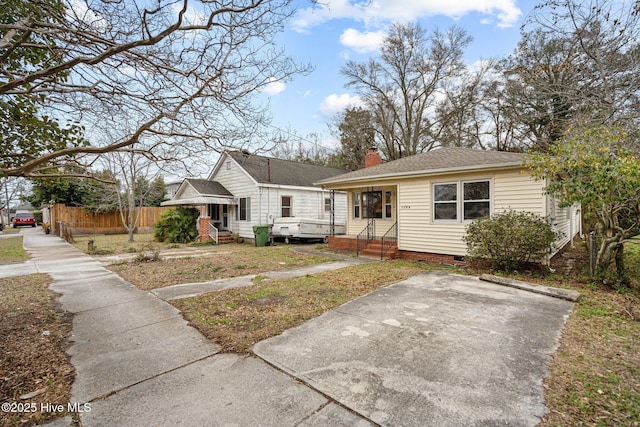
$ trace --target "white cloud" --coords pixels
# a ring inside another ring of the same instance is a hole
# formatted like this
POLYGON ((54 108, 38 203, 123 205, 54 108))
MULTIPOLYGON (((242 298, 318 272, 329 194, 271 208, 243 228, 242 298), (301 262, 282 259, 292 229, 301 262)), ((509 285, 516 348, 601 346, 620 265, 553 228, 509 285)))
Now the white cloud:
POLYGON ((358 106, 363 106, 364 102, 357 96, 352 96, 348 94, 343 94, 339 95, 335 94, 331 94, 322 101, 320 105, 320 111, 324 118, 332 118, 338 113, 349 107, 358 106))
POLYGON ((278 94, 282 92, 286 89, 286 84, 272 77, 270 78, 269 79, 269 83, 261 89, 261 92, 265 93, 272 96, 278 94))
POLYGON ((386 35, 386 32, 381 30, 374 32, 361 32, 351 28, 349 28, 344 31, 340 37, 340 42, 345 46, 353 49, 360 53, 365 53, 377 50, 381 45, 386 35))
POLYGON ((295 30, 301 32, 306 32, 310 28, 328 21, 336 19, 351 19, 367 23, 386 23, 396 21, 411 21, 424 17, 440 15, 448 16, 456 19, 470 13, 478 13, 482 15, 481 19, 485 21, 488 19, 497 20, 497 27, 510 27, 515 26, 522 13, 515 0, 401 0, 336 0, 328 0, 319 5, 299 10, 292 22, 295 30))

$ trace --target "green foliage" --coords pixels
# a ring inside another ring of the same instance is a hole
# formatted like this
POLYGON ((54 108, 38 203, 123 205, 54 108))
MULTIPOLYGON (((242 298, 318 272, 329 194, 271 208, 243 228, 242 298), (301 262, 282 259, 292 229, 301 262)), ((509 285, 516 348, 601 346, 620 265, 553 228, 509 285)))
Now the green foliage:
POLYGON ((372 125, 373 118, 371 113, 367 110, 361 107, 353 107, 345 110, 337 127, 340 139, 340 148, 333 157, 334 163, 337 167, 350 170, 356 170, 361 169, 364 165, 365 156, 369 148, 375 147, 375 131, 372 125))
POLYGON ((87 146, 87 142, 84 138, 84 129, 80 126, 71 122, 62 124, 54 118, 40 113, 36 104, 31 100, 21 96, 4 96, 0 101, 0 168, 17 168, 35 158, 70 147, 87 146))
POLYGON ((198 235, 196 227, 196 222, 199 216, 198 210, 191 208, 186 208, 181 207, 168 211, 162 215, 161 219, 155 226, 155 241, 171 243, 186 243, 194 241, 198 235))
MULTIPOLYGON (((33 95, 29 93, 29 88, 27 84, 25 90, 7 91, 0 99, 0 168, 7 170, 20 167, 34 159, 66 148, 89 145, 84 138, 84 127, 72 122, 63 122, 42 112, 41 107, 45 101, 45 95, 33 95)), ((37 22, 49 24, 53 27, 64 22, 65 11, 63 2, 59 0, 26 1, 22 0, 0 0, 0 24, 6 24, 0 31, 0 38, 7 42, 6 47, 0 48, 1 70, 0 84, 10 82, 12 78, 31 73, 35 70, 54 68, 65 60, 62 50, 56 46, 55 38, 47 31, 31 31, 27 23, 37 22), (21 22, 25 23, 23 30, 15 30, 14 25, 21 22)), ((60 81, 64 81, 69 77, 65 71, 50 75, 39 84, 39 89, 60 81)))
POLYGON ((163 177, 158 177, 151 181, 144 176, 140 176, 136 179, 135 186, 135 198, 136 202, 142 202, 141 205, 148 206, 160 206, 161 202, 166 201, 166 186, 163 177))
MULTIPOLYGON (((90 178, 85 178, 69 176, 55 177, 44 179, 35 179, 31 180, 32 183, 31 194, 27 199, 32 205, 37 207, 47 205, 52 199, 57 203, 62 203, 68 206, 81 206, 93 211, 110 211, 115 210, 112 203, 106 207, 105 202, 110 191, 109 184, 90 178)), ((107 172, 101 172, 93 175, 101 179, 116 181, 115 177, 107 172)), ((58 172, 62 174, 83 174, 82 169, 75 170, 71 168, 67 168, 58 172)))
POLYGON ((510 271, 523 267, 530 262, 539 262, 551 251, 554 241, 562 235, 554 231, 546 219, 529 212, 522 212, 512 210, 490 217, 482 217, 468 225, 463 239, 467 245, 470 259, 487 259, 495 269, 510 271))
POLYGON ((572 129, 560 143, 553 146, 549 154, 535 154, 526 162, 534 178, 547 179, 546 192, 559 199, 566 205, 580 203, 588 223, 587 232, 595 230, 599 237, 599 246, 596 257, 596 277, 613 287, 628 284, 628 278, 624 266, 622 253, 624 240, 640 233, 640 154, 637 148, 640 144, 621 129, 603 127, 572 129))

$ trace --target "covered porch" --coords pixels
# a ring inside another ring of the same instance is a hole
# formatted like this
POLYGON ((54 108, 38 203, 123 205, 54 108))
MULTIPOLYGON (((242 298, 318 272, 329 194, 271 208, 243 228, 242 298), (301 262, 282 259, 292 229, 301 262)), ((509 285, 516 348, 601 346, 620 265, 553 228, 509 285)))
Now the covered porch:
POLYGON ((236 208, 236 200, 230 192, 220 184, 216 182, 197 179, 185 179, 176 193, 174 199, 162 202, 161 206, 182 206, 196 208, 200 214, 196 225, 199 233, 198 242, 212 241, 217 244, 235 242, 232 233, 232 223, 233 213, 236 208))
POLYGON ((397 220, 398 216, 397 187, 393 185, 381 185, 377 186, 357 187, 342 190, 348 191, 348 207, 349 211, 348 220, 347 235, 329 238, 329 248, 339 251, 355 252, 356 256, 360 255, 383 258, 396 258, 398 251, 398 225, 397 220))

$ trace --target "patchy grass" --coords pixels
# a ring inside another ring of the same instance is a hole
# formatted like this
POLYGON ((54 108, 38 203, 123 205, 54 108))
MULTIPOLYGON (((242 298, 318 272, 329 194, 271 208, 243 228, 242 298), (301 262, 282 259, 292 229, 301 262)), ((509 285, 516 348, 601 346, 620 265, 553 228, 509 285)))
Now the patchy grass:
POLYGON ((277 335, 290 328, 296 326, 337 306, 389 284, 425 271, 426 265, 415 262, 395 260, 355 266, 335 271, 322 273, 284 280, 256 280, 253 286, 246 288, 237 288, 171 302, 183 312, 187 320, 210 339, 221 345, 225 352, 249 353, 253 344, 269 337, 277 335))
POLYGON ((160 250, 184 247, 190 246, 186 244, 179 245, 173 243, 155 242, 153 233, 146 233, 134 235, 135 242, 128 242, 128 234, 98 235, 74 236, 75 243, 72 245, 85 253, 89 253, 88 244, 89 240, 93 240, 95 248, 93 254, 118 254, 133 253, 152 250, 160 250))
POLYGON ((564 328, 560 345, 549 367, 552 376, 544 380, 547 403, 550 410, 543 420, 541 426, 583 425, 588 426, 640 426, 640 296, 636 294, 622 294, 606 289, 574 284, 570 287, 581 291, 582 299, 575 307, 564 328))
POLYGON ((0 239, 0 264, 5 264, 19 262, 23 262, 29 259, 23 248, 23 239, 22 235, 17 237, 5 238, 0 239))
POLYGON ((303 254, 292 251, 288 246, 273 246, 257 248, 246 244, 230 244, 210 247, 208 255, 188 258, 164 259, 158 262, 123 262, 114 264, 108 267, 126 280, 140 288, 146 290, 177 284, 209 281, 224 278, 234 277, 292 268, 321 263, 329 261, 327 257, 303 254))
POLYGON ((55 295, 47 289, 50 282, 49 276, 44 273, 24 276, 0 279, 0 343, 0 398, 2 403, 19 404, 29 410, 12 412, 4 410, 0 412, 0 426, 21 425, 27 426, 38 425, 64 414, 70 397, 71 385, 74 378, 74 370, 66 353, 67 339, 71 330, 71 316, 56 309, 55 302, 55 295), (46 403, 63 405, 65 410, 62 414, 40 411, 41 405, 46 403))

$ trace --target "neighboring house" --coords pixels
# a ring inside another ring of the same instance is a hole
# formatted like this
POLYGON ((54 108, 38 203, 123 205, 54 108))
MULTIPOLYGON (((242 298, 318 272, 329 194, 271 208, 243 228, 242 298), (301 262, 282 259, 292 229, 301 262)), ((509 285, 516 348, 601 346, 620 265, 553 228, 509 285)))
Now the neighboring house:
POLYGON ((165 196, 166 199, 170 199, 174 197, 177 191, 182 183, 182 181, 171 181, 173 182, 166 183, 165 186, 166 191, 165 196))
POLYGON ((315 219, 330 219, 332 214, 335 223, 346 223, 347 215, 347 200, 344 192, 323 189, 314 185, 315 182, 345 173, 345 170, 319 166, 250 154, 244 151, 230 151, 223 153, 207 179, 198 179, 188 178, 183 181, 172 200, 163 202, 161 206, 192 206, 198 208, 201 214, 199 222, 201 240, 211 238, 217 241, 216 233, 229 232, 241 237, 250 239, 254 237, 253 225, 272 224, 275 218, 292 217, 315 219), (333 212, 331 202, 333 195, 333 212))
MULTIPOLYGON (((463 238, 467 224, 480 217, 509 210, 527 211, 549 218, 555 229, 563 232, 563 237, 556 244, 561 248, 582 230, 579 209, 575 207, 559 208, 557 202, 543 193, 546 183, 533 179, 523 165, 524 154, 456 148, 442 148, 436 150, 384 163, 374 150, 370 150, 365 159, 365 165, 372 165, 356 171, 322 180, 316 183, 327 189, 346 191, 348 195, 348 207, 347 236, 330 238, 330 248, 363 251, 362 241, 368 233, 371 238, 379 239, 387 233, 386 239, 398 244, 390 247, 400 257, 450 263, 462 263, 467 252, 463 238), (359 233, 361 242, 359 249, 356 242, 359 233)), ((375 249, 379 255, 386 249, 375 249)))

